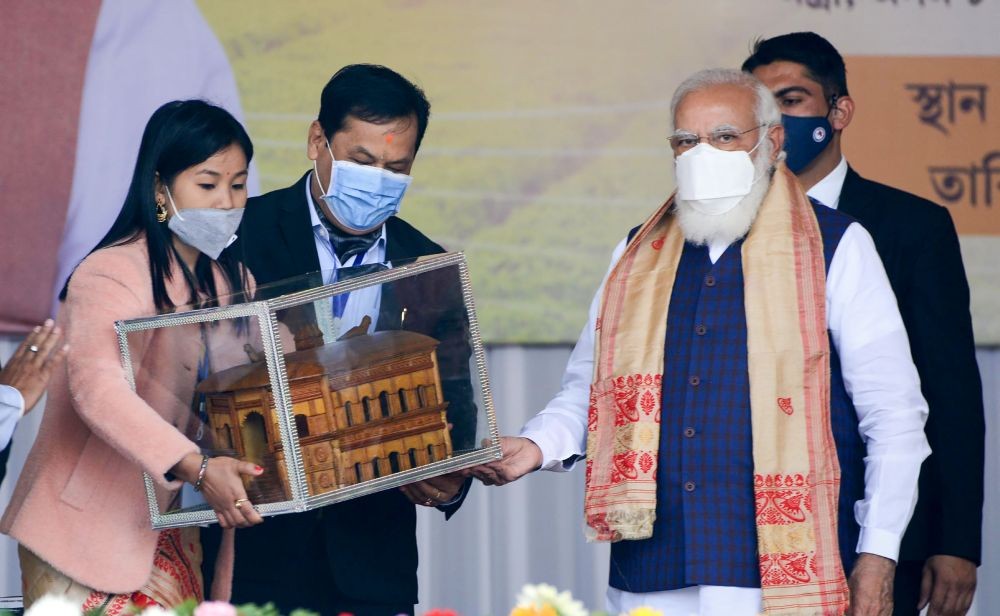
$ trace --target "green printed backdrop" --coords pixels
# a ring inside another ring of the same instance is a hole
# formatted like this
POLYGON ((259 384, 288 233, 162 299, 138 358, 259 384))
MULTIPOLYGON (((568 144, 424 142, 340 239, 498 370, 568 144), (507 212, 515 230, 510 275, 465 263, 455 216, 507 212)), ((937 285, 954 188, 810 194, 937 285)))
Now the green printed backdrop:
MULTIPOLYGON (((673 187, 668 143, 670 95, 681 78, 708 66, 739 66, 754 37, 801 29, 818 30, 847 53, 961 53, 978 35, 969 31, 970 12, 989 10, 961 0, 932 6, 910 1, 861 0, 830 2, 783 0, 729 1, 725 0, 510 2, 392 0, 247 2, 243 0, 200 0, 199 5, 221 41, 234 68, 265 191, 289 185, 311 166, 304 154, 306 128, 318 111, 320 89, 338 67, 355 62, 375 62, 394 68, 423 87, 432 103, 431 123, 413 171, 414 181, 400 215, 448 248, 467 252, 483 333, 490 343, 549 343, 575 341, 615 244, 663 201, 673 187), (949 19, 964 25, 948 35, 949 19)), ((997 53, 995 46, 984 25, 978 53, 997 53)))

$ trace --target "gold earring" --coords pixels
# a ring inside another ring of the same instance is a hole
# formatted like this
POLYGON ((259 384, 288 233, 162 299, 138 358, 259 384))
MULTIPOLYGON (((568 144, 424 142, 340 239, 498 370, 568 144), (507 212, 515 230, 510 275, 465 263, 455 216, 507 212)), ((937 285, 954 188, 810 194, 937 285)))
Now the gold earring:
POLYGON ((160 199, 158 199, 156 205, 156 220, 160 223, 164 223, 167 219, 167 211, 164 202, 160 199))

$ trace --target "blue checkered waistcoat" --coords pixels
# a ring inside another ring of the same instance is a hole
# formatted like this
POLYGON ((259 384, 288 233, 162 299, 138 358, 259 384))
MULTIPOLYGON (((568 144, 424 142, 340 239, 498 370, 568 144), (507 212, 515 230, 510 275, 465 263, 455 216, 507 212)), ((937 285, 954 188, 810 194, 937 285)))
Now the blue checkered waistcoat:
MULTIPOLYGON (((760 587, 757 552, 747 346, 741 242, 731 245, 713 266, 706 247, 684 246, 670 301, 666 339, 658 470, 656 517, 652 539, 620 542, 611 545, 610 585, 631 592, 665 591, 695 585, 760 587)), ((831 420, 842 476, 838 513, 838 539, 845 570, 849 573, 855 559, 859 531, 852 508, 864 495, 864 446, 859 435, 856 413, 844 387, 837 355, 831 352, 831 420)), ((822 237, 827 268, 846 228, 854 219, 814 202, 822 237)))

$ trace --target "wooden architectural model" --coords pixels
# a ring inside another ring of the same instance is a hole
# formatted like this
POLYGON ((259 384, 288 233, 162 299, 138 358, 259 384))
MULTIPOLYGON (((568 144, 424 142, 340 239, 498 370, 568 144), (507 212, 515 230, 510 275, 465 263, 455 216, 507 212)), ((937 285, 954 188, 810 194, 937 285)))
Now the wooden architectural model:
MULTIPOLYGON (((409 331, 383 331, 357 336, 287 354, 284 359, 291 395, 292 409, 310 496, 447 458, 452 452, 436 355, 437 340, 409 331)), ((218 450, 263 466, 266 470, 260 478, 247 480, 248 495, 257 502, 272 502, 291 499, 279 424, 266 364, 260 361, 212 374, 198 385, 197 391, 206 395, 208 419, 218 450)))

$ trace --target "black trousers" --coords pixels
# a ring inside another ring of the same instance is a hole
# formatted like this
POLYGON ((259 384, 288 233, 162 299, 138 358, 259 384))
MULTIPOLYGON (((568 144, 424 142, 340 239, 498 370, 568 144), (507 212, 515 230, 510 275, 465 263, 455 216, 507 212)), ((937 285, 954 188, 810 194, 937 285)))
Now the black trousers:
POLYGON ((894 616, 918 616, 917 606, 919 599, 924 561, 901 561, 897 564, 894 582, 894 616))
MULTIPOLYGON (((256 567, 250 568, 241 563, 234 572, 231 603, 238 605, 246 603, 266 604, 273 603, 281 613, 287 614, 298 608, 310 610, 325 616, 336 616, 347 613, 357 616, 396 616, 401 614, 414 615, 414 604, 369 603, 346 597, 337 585, 330 570, 326 544, 318 525, 312 525, 313 533, 306 530, 311 525, 304 525, 302 540, 294 545, 274 545, 282 570, 279 574, 266 559, 256 567)), ((202 530, 201 537, 205 556, 203 570, 206 592, 211 586, 215 560, 221 535, 217 527, 202 530)), ((284 515, 265 520, 264 524, 288 522, 284 515)), ((239 535, 241 531, 237 530, 237 551, 239 548, 239 535)))

